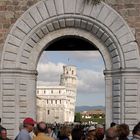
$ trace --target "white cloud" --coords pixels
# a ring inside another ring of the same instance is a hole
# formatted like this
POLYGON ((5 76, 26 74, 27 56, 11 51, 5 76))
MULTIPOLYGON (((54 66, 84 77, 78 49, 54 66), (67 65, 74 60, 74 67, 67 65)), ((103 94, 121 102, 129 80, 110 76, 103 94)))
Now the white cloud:
POLYGON ((38 64, 38 68, 37 68, 39 76, 38 74, 38 85, 57 85, 59 84, 60 76, 61 75, 63 70, 63 65, 65 64, 61 63, 55 64, 51 62, 49 62, 45 64, 41 63, 38 64))
POLYGON ((102 70, 101 72, 96 72, 91 70, 85 69, 83 70, 79 70, 78 75, 78 93, 86 94, 90 93, 91 94, 103 93, 106 91, 104 91, 105 89, 104 78, 102 70))

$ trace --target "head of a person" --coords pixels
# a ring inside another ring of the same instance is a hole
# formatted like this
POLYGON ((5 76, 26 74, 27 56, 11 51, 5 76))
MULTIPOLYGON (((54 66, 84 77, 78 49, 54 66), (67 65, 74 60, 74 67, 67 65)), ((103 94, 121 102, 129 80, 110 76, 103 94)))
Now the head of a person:
POLYGON ((36 123, 32 118, 25 118, 23 122, 23 127, 29 132, 31 132, 33 130, 34 126, 36 123))
POLYGON ((83 136, 83 133, 81 129, 79 128, 75 128, 73 129, 71 135, 72 133, 72 140, 82 140, 83 136))
POLYGON ((140 136, 140 123, 139 123, 136 125, 135 126, 132 132, 133 135, 137 135, 140 136))
POLYGON ((4 128, 2 128, 0 132, 0 136, 3 140, 7 138, 7 130, 4 128))
POLYGON ((118 136, 118 137, 123 139, 127 137, 128 136, 130 132, 129 127, 127 124, 121 124, 117 126, 118 136))
POLYGON ((52 131, 53 130, 52 127, 49 126, 47 129, 47 132, 50 134, 52 131))
POLYGON ((116 126, 116 123, 115 122, 111 122, 110 127, 112 127, 116 126))
POLYGON ((96 134, 96 130, 95 126, 90 126, 88 129, 88 135, 92 135, 95 136, 96 134))
POLYGON ((99 140, 103 140, 104 136, 104 126, 100 124, 99 123, 96 127, 96 138, 99 140))
POLYGON ((69 137, 71 133, 71 131, 70 127, 66 126, 62 126, 64 127, 61 127, 60 132, 60 136, 62 136, 69 137))
POLYGON ((112 127, 108 129, 107 130, 105 134, 106 136, 106 140, 117 140, 118 135, 117 130, 117 128, 113 127, 112 127))
POLYGON ((39 133, 46 133, 47 129, 47 126, 45 122, 39 122, 37 125, 38 134, 39 133))

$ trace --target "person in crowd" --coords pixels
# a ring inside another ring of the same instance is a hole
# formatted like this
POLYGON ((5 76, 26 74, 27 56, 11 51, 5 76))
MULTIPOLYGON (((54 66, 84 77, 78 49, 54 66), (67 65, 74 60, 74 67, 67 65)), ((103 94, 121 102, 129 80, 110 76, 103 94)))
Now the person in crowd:
POLYGON ((129 126, 126 124, 121 124, 117 126, 118 136, 119 140, 128 140, 129 132, 130 134, 129 126))
POLYGON ((111 122, 110 127, 114 127, 118 125, 114 122, 111 122))
POLYGON ((99 140, 103 140, 104 138, 104 126, 100 124, 99 123, 96 127, 96 139, 99 140))
POLYGON ((95 126, 91 126, 88 128, 87 137, 86 135, 86 140, 96 140, 96 130, 95 126))
POLYGON ((132 140, 140 140, 140 121, 134 128, 132 132, 133 136, 132 140))
POLYGON ((70 140, 71 138, 71 129, 67 126, 62 126, 60 129, 60 133, 58 135, 58 139, 61 140, 70 140))
POLYGON ((31 118, 25 118, 23 122, 23 129, 21 129, 21 130, 16 138, 16 140, 31 140, 31 137, 29 133, 32 132, 33 129, 35 124, 37 123, 31 118))
POLYGON ((84 140, 84 135, 81 129, 79 128, 74 128, 72 131, 72 140, 84 140))
POLYGON ((3 130, 3 126, 1 124, 1 117, 0 120, 0 132, 2 128, 3 130))
POLYGON ((37 124, 37 136, 32 139, 35 140, 52 140, 54 139, 46 135, 47 127, 46 123, 45 122, 41 122, 37 124))
POLYGON ((23 128, 23 123, 20 123, 19 127, 19 131, 21 131, 24 127, 23 128))
POLYGON ((52 139, 57 140, 57 137, 52 128, 53 127, 48 127, 47 130, 47 134, 48 136, 54 138, 52 139))
POLYGON ((37 127, 34 127, 33 130, 33 134, 32 138, 35 138, 37 136, 38 132, 37 127))
POLYGON ((118 128, 112 127, 108 129, 107 130, 105 136, 106 134, 106 140, 117 140, 118 136, 117 129, 118 128))
POLYGON ((4 128, 3 127, 0 131, 0 140, 10 140, 7 136, 7 130, 4 128))
MULTIPOLYGON (((23 124, 21 122, 19 126, 19 130, 20 132, 23 128, 23 124)), ((17 140, 18 136, 18 134, 15 139, 16 140, 17 140)))

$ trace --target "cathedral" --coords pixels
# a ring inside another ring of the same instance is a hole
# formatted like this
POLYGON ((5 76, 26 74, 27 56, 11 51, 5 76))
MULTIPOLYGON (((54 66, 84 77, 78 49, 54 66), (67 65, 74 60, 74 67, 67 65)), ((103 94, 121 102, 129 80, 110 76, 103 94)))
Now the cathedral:
POLYGON ((37 120, 40 121, 44 121, 48 123, 69 123, 74 122, 75 107, 77 88, 77 80, 76 67, 74 66, 63 66, 63 73, 60 78, 60 84, 57 86, 41 86, 37 87, 37 120))

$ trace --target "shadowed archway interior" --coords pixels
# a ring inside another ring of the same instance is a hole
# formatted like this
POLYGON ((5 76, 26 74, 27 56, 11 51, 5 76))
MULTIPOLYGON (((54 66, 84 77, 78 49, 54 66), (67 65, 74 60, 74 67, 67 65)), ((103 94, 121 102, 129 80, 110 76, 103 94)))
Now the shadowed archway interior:
POLYGON ((73 36, 63 36, 65 37, 61 37, 57 39, 51 43, 47 45, 45 51, 79 51, 90 50, 88 51, 93 50, 99 50, 95 45, 84 39, 79 37, 73 36))

